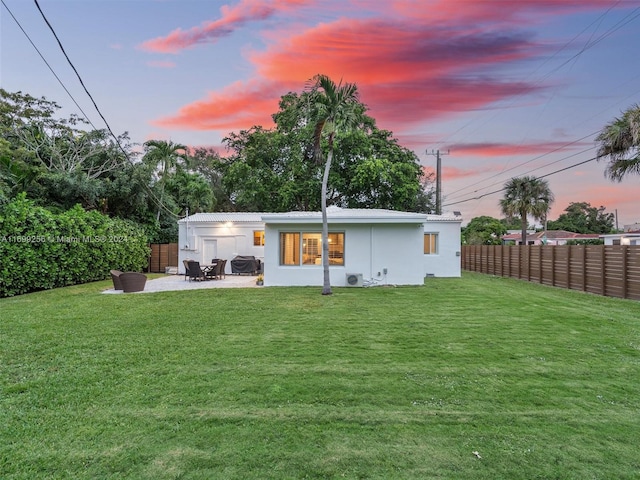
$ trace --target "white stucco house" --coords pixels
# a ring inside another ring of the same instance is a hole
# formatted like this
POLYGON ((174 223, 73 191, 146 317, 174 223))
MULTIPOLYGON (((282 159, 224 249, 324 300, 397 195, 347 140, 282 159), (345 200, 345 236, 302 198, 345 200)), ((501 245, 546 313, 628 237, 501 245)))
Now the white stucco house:
POLYGON ((604 245, 640 245, 640 230, 636 231, 628 231, 623 233, 611 234, 599 235, 604 240, 604 245))
MULTIPOLYGON (((446 277, 460 277, 460 234, 462 217, 454 215, 432 215, 376 209, 347 209, 328 207, 330 273, 332 286, 394 285, 423 285, 425 276, 446 277)), ((264 263, 264 286, 298 286, 321 285, 323 277, 321 239, 322 221, 320 212, 289 212, 285 213, 197 213, 179 221, 179 273, 185 272, 181 261, 188 259, 208 263, 214 258, 224 258, 230 261, 237 255, 253 255, 264 263)), ((228 262, 227 273, 232 273, 228 262)))

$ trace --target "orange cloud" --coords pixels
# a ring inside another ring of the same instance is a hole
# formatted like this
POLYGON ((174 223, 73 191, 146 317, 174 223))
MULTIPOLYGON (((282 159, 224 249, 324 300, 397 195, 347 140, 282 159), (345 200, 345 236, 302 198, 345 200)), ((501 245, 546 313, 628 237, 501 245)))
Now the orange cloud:
POLYGON ((214 21, 205 22, 200 26, 184 31, 179 28, 164 37, 160 37, 143 42, 139 47, 147 51, 161 53, 177 53, 182 50, 200 44, 213 42, 222 37, 229 35, 238 27, 250 21, 266 19, 281 11, 304 5, 309 0, 241 0, 238 4, 232 7, 225 5, 220 8, 221 18, 214 21))
POLYGON ((151 123, 155 126, 191 130, 232 130, 259 125, 268 127, 273 124, 270 115, 278 111, 278 102, 282 93, 278 87, 272 84, 264 84, 257 82, 237 82, 218 92, 209 93, 206 99, 192 103, 181 108, 176 115, 162 118, 151 123))

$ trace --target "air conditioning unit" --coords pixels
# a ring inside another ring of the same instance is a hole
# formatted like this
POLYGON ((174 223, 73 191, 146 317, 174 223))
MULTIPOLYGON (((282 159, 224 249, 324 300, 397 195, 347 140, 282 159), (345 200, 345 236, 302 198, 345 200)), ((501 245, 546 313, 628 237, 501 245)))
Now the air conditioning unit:
POLYGON ((347 273, 346 276, 346 286, 349 287, 362 287, 363 285, 363 274, 359 273, 347 273))

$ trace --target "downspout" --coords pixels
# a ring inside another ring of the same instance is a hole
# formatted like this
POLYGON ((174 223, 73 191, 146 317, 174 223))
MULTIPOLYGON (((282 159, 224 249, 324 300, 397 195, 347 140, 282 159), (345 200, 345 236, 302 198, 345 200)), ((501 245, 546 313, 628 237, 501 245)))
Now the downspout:
POLYGON ((374 248, 373 235, 374 226, 372 224, 370 227, 370 261, 369 266, 370 270, 369 275, 369 279, 373 279, 373 263, 374 259, 373 248, 374 248))

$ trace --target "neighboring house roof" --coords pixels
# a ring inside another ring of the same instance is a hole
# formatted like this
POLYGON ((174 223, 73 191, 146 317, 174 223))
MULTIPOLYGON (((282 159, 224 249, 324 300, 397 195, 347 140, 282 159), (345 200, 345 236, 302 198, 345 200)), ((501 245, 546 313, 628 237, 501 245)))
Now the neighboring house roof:
MULTIPOLYGON (((596 239, 600 238, 600 234, 583 234, 561 230, 553 230, 549 231, 536 232, 536 233, 527 235, 526 242, 530 241, 543 240, 545 237, 547 241, 570 240, 579 240, 596 239)), ((511 240, 521 240, 521 233, 516 234, 503 235, 502 240, 506 241, 511 240)))
POLYGON ((624 232, 620 233, 610 234, 606 234, 600 235, 600 238, 633 238, 640 237, 640 230, 638 231, 624 232))
MULTIPOLYGON (((435 215, 379 209, 351 209, 331 206, 326 209, 329 221, 338 221, 343 220, 352 223, 369 223, 373 221, 377 223, 423 223, 427 221, 434 222, 461 222, 462 218, 453 214, 435 215)), ((249 212, 231 212, 197 213, 181 220, 177 223, 192 223, 257 222, 298 223, 302 221, 308 221, 308 223, 322 222, 321 212, 295 211, 283 213, 249 212)))

